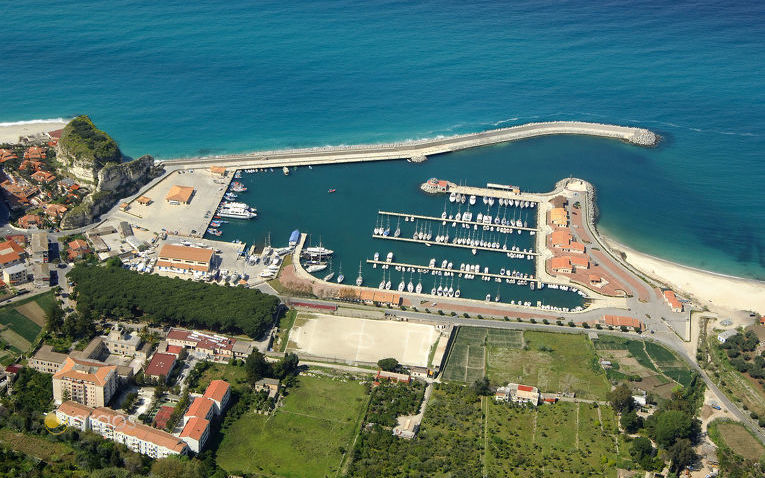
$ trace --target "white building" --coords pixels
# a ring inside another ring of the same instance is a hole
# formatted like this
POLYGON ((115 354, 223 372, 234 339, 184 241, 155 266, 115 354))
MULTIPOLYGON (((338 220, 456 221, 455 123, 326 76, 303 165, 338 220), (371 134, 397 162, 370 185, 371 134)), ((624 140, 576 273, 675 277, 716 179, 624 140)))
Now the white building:
POLYGON ((720 343, 724 343, 733 336, 738 335, 739 332, 735 329, 730 329, 720 333, 717 337, 720 343))

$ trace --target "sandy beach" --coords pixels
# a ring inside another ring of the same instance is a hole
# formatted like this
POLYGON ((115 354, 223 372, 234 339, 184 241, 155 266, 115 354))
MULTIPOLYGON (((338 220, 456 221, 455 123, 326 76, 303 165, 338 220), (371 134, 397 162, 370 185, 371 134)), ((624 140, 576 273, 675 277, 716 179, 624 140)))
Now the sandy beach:
POLYGON ((685 266, 642 253, 609 239, 605 239, 611 248, 625 253, 627 262, 644 273, 668 285, 682 296, 692 299, 699 305, 708 308, 712 311, 725 315, 741 310, 751 310, 765 316, 765 282, 724 275, 685 266))
POLYGON ((34 135, 61 129, 67 124, 63 118, 58 119, 25 121, 4 123, 0 123, 0 144, 7 143, 17 143, 20 136, 25 136, 34 135))

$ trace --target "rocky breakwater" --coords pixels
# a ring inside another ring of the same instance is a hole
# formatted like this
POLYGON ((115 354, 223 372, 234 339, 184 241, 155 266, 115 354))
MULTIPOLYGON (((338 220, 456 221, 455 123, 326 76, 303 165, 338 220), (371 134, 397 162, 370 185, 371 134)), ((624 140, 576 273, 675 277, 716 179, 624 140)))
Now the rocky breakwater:
POLYGON ((136 193, 142 186, 161 173, 161 166, 156 166, 152 156, 146 155, 134 160, 123 162, 124 158, 115 141, 104 132, 97 129, 88 117, 82 116, 76 118, 66 126, 57 147, 57 158, 60 164, 59 170, 62 175, 75 177, 79 181, 91 185, 93 190, 80 204, 74 207, 63 217, 60 225, 61 229, 72 229, 82 227, 91 223, 99 216, 113 207, 119 199, 136 193))

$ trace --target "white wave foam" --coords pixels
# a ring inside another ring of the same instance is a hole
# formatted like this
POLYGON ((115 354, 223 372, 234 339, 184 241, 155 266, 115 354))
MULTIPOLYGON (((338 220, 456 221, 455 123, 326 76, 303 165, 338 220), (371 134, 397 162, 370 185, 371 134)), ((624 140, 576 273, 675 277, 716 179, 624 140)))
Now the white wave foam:
POLYGON ((58 123, 67 123, 72 119, 67 119, 58 117, 60 118, 44 119, 38 119, 22 121, 12 122, 0 122, 0 127, 7 127, 28 125, 35 124, 58 123))

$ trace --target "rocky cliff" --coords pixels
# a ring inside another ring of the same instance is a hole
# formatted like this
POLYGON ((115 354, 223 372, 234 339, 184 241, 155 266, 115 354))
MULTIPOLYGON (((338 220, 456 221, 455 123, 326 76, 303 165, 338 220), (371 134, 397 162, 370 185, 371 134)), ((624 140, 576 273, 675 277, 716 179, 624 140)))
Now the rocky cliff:
POLYGON ((64 129, 56 147, 56 156, 62 167, 68 174, 76 177, 79 181, 94 184, 98 181, 98 172, 106 165, 110 163, 120 163, 122 159, 122 154, 116 142, 105 132, 97 129, 88 116, 78 116, 68 123, 64 129))
POLYGON ((97 172, 97 186, 94 192, 87 196, 81 204, 71 210, 63 217, 60 225, 61 229, 72 229, 82 227, 93 222, 98 217, 112 208, 119 199, 134 194, 145 184, 162 173, 162 166, 155 166, 153 156, 146 155, 134 160, 119 164, 109 163, 97 172))

